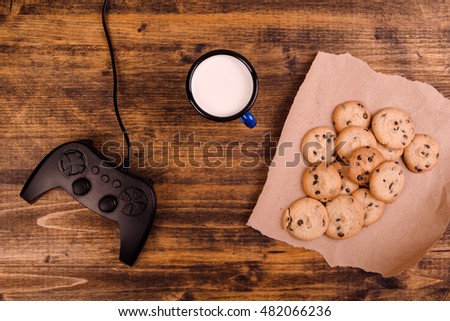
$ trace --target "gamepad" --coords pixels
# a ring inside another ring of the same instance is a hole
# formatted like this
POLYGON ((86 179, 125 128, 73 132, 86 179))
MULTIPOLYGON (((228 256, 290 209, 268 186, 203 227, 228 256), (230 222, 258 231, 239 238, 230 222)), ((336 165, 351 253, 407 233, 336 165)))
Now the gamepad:
POLYGON ((99 152, 94 148, 91 140, 84 140, 66 143, 54 149, 40 162, 25 184, 20 194, 30 204, 45 192, 56 187, 61 187, 76 200, 86 207, 102 216, 118 223, 120 228, 120 260, 130 266, 134 264, 146 241, 154 220, 156 209, 156 199, 152 181, 137 177, 121 169, 109 165, 99 152))

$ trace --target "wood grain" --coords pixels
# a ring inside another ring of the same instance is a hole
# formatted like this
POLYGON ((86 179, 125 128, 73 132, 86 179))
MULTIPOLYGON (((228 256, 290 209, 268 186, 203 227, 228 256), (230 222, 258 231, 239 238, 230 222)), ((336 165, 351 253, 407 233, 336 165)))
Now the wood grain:
MULTIPOLYGON (((450 233, 448 229, 417 266, 395 277, 389 278, 351 268, 330 268, 319 254, 266 238, 245 225, 265 181, 271 156, 263 136, 268 133, 277 141, 292 101, 318 50, 336 53, 350 52, 381 72, 400 75, 431 84, 445 96, 450 98, 450 5, 446 2, 373 3, 343 4, 327 1, 126 1, 113 1, 108 19, 119 70, 119 98, 123 120, 136 145, 155 142, 154 160, 164 153, 164 142, 173 142, 177 132, 184 141, 192 132, 200 143, 212 140, 225 143, 248 140, 262 143, 255 149, 262 161, 254 168, 236 166, 245 156, 233 153, 232 144, 223 150, 234 166, 228 168, 224 162, 217 168, 178 166, 172 161, 161 168, 136 166, 151 158, 137 148, 133 172, 154 179, 158 198, 158 214, 148 242, 136 265, 132 269, 118 262, 119 238, 117 226, 84 208, 61 190, 50 191, 31 207, 18 196, 21 187, 39 160, 60 143, 90 137, 99 149, 106 141, 122 139, 112 108, 112 79, 109 55, 101 24, 101 1, 0 1, 0 104, 1 108, 0 219, 0 300, 383 300, 449 300, 450 233), (204 52, 220 48, 235 50, 248 57, 258 71, 260 92, 254 111, 260 124, 250 131, 237 121, 220 125, 203 120, 190 107, 185 96, 184 80, 191 63, 204 52)), ((195 154, 183 149, 178 155, 185 161, 202 160, 205 154, 195 154)))

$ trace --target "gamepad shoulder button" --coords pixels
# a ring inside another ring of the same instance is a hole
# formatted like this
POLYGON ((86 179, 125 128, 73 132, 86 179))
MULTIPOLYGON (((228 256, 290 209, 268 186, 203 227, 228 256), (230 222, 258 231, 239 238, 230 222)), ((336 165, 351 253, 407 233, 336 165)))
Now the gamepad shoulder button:
POLYGON ((100 210, 103 212, 108 213, 109 213, 115 210, 117 206, 117 200, 114 196, 110 195, 107 195, 100 200, 98 205, 100 210))
POLYGON ((147 206, 148 201, 146 195, 143 191, 138 188, 132 187, 126 189, 120 194, 119 198, 126 203, 122 209, 122 213, 128 216, 137 216, 144 212, 147 206))
POLYGON ((59 167, 61 172, 64 176, 69 177, 75 175, 81 174, 85 171, 86 167, 86 158, 83 152, 79 150, 75 149, 69 149, 62 153, 59 163, 59 167))
POLYGON ((76 195, 81 196, 86 194, 90 191, 91 185, 89 181, 85 178, 81 178, 73 182, 72 187, 73 193, 76 195))

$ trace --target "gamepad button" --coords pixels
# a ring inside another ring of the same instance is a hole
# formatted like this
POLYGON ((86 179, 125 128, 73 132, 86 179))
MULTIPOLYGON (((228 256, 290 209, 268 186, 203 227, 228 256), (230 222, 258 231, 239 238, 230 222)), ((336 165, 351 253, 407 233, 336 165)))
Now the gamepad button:
POLYGON ((117 200, 114 196, 110 195, 107 195, 100 200, 98 205, 100 210, 103 212, 109 213, 115 210, 117 206, 117 200))
POLYGON ((90 190, 91 186, 90 182, 86 179, 85 178, 81 178, 73 182, 72 187, 73 193, 76 195, 81 196, 87 194, 90 190))
POLYGON ((67 177, 83 173, 86 167, 86 160, 84 155, 81 151, 74 149, 66 150, 62 155, 60 159, 60 169, 63 175, 67 177))

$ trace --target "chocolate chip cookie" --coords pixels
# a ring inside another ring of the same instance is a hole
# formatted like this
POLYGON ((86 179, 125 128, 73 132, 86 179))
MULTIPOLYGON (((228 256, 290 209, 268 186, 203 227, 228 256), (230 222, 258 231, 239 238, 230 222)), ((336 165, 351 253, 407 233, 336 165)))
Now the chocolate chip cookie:
POLYGON ((405 148, 403 158, 406 165, 409 170, 415 173, 419 173, 428 171, 436 165, 438 161, 439 153, 439 145, 431 136, 423 134, 416 134, 411 143, 405 148))
POLYGON ((327 127, 321 126, 312 129, 306 133, 302 140, 301 145, 301 150, 304 158, 311 164, 315 164, 319 163, 324 162, 328 164, 332 163, 334 159, 333 155, 334 147, 334 142, 336 137, 336 133, 331 129, 327 127))
POLYGON ((373 196, 378 199, 386 203, 392 203, 400 194, 403 189, 404 185, 404 181, 405 175, 402 166, 398 162, 390 161, 386 161, 379 165, 373 172, 370 179, 370 191, 373 196))
POLYGON ((340 133, 336 139, 335 144, 335 149, 338 156, 348 165, 348 158, 353 151, 358 148, 367 146, 371 147, 375 147, 377 143, 375 138, 373 134, 366 128, 355 126, 350 126, 343 129, 340 133))
POLYGON ((307 195, 322 202, 326 202, 329 201, 338 195, 340 190, 341 184, 341 179, 338 172, 336 168, 330 165, 328 166, 325 164, 321 164, 306 168, 303 177, 303 189, 307 195))
POLYGON ((349 126, 358 126, 368 128, 370 124, 371 117, 370 113, 364 106, 361 102, 357 101, 347 101, 336 106, 332 116, 333 124, 337 132, 341 131, 345 128, 349 126))
POLYGON ((384 161, 384 157, 376 148, 368 147, 361 147, 352 152, 349 158, 348 177, 351 181, 359 185, 365 186, 369 186, 369 180, 373 170, 384 161))
POLYGON ((369 188, 361 188, 351 194, 356 200, 360 201, 363 206, 364 212, 364 226, 368 226, 374 223, 379 220, 382 216, 384 212, 384 202, 377 199, 371 194, 369 188))
POLYGON ((325 234, 334 239, 346 239, 355 235, 361 231, 364 223, 364 212, 363 205, 351 195, 340 195, 326 205, 326 209, 328 213, 329 220, 329 224, 325 234))
POLYGON ((286 230, 294 237, 298 239, 308 241, 320 237, 327 229, 329 221, 327 212, 324 206, 318 200, 307 197, 297 200, 292 204, 283 212, 282 219, 282 227, 286 230))
POLYGON ((372 130, 377 140, 383 145, 389 148, 399 149, 408 146, 414 137, 415 131, 415 127, 408 113, 400 109, 391 107, 382 109, 373 117, 372 124, 372 130))
POLYGON ((332 164, 337 170, 341 178, 341 186, 339 194, 350 194, 357 190, 359 187, 359 185, 351 181, 348 177, 348 166, 342 163, 336 161, 332 164))

